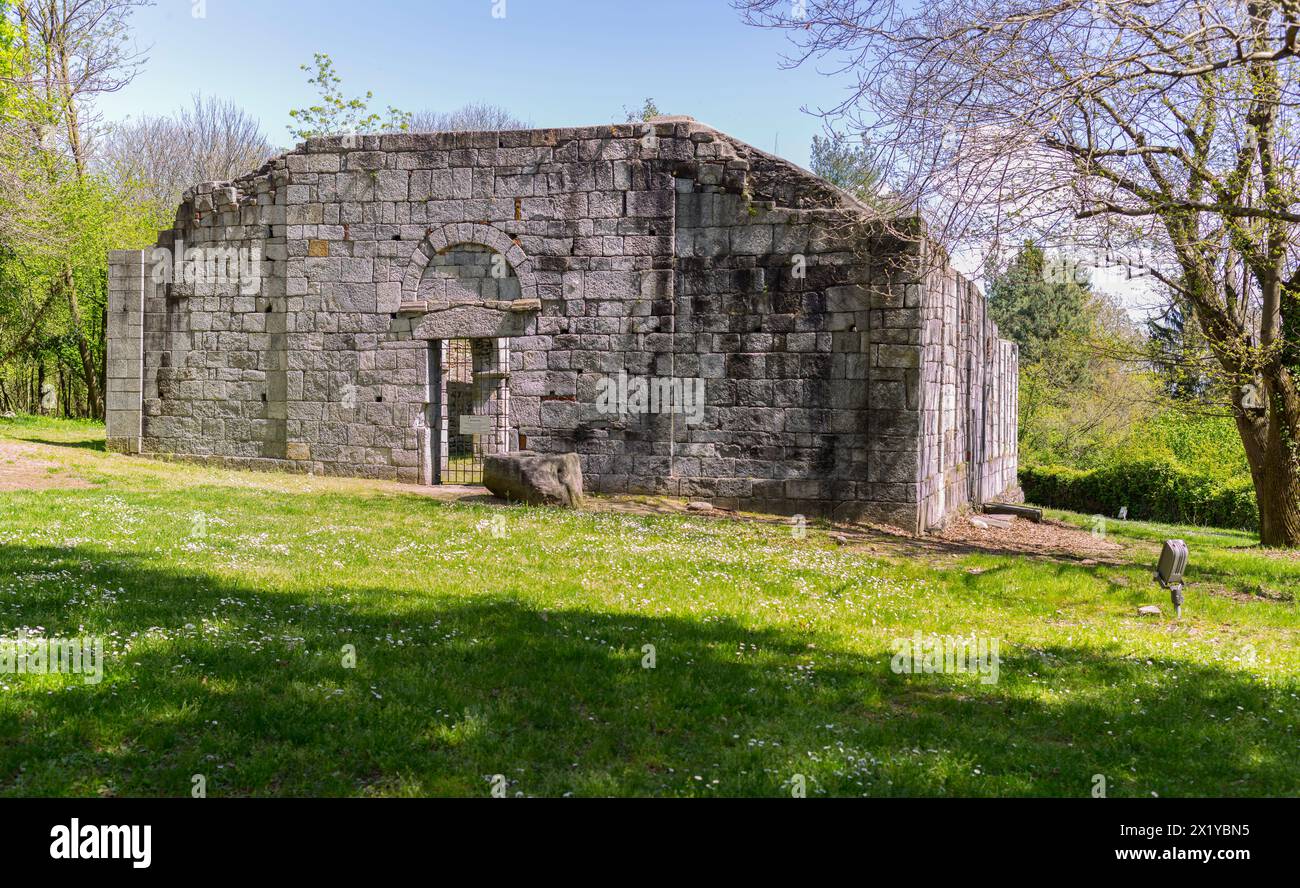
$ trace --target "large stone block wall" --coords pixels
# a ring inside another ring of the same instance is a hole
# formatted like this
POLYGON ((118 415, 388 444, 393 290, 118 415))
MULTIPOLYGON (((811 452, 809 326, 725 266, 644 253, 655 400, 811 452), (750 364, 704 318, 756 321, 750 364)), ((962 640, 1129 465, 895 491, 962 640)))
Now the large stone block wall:
POLYGON ((679 183, 677 207, 677 368, 707 378, 710 406, 705 424, 680 428, 673 467, 680 495, 740 498, 768 511, 796 510, 847 517, 864 517, 910 526, 916 521, 920 342, 918 298, 907 244, 884 234, 880 226, 861 225, 854 214, 837 210, 785 208, 731 194, 695 190, 688 181, 679 183))
MULTIPOLYGON (((947 297, 947 278, 928 269, 934 251, 871 219, 856 202, 812 175, 686 118, 641 125, 505 132, 317 138, 235 182, 200 185, 188 194, 159 248, 235 249, 260 256, 253 279, 161 282, 149 274, 155 254, 119 253, 111 257, 114 279, 139 281, 143 307, 140 450, 228 463, 431 483, 441 450, 435 342, 460 337, 508 339, 510 428, 531 450, 580 453, 589 489, 707 497, 722 505, 879 520, 916 531, 939 522, 958 504, 966 412, 958 411, 961 352, 1002 407, 1014 403, 1014 358, 986 325, 979 335, 959 328, 982 297, 971 287, 947 297), (673 413, 612 415, 597 406, 601 381, 619 375, 705 381, 706 401, 701 423, 673 413)), ((993 422, 996 445, 981 452, 981 498, 1014 474, 1014 413, 1008 451, 1005 421, 993 422)))
POLYGON ((145 288, 149 273, 144 254, 138 251, 113 251, 110 255, 110 271, 108 285, 106 379, 106 448, 115 452, 137 453, 141 448, 144 338, 143 334, 145 288))
POLYGON ((953 511, 969 504, 1019 497, 1017 469, 1018 354, 1016 344, 1000 339, 995 321, 988 317, 985 297, 972 283, 946 265, 941 252, 927 250, 923 308, 924 327, 923 434, 921 450, 921 529, 940 526, 953 511))
POLYGON ((145 252, 142 452, 230 458, 273 465, 286 458, 288 393, 285 287, 284 281, 286 212, 282 196, 268 177, 255 177, 237 186, 201 184, 183 209, 176 228, 160 237, 157 250, 145 252), (245 255, 253 280, 239 280, 238 260, 230 256, 245 255))

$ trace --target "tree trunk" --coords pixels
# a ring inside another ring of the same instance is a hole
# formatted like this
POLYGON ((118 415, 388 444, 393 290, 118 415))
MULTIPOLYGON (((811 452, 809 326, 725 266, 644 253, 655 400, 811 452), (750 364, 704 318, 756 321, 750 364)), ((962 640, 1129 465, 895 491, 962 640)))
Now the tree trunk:
POLYGON ((63 287, 68 300, 71 317, 71 322, 82 366, 82 371, 87 390, 88 411, 91 417, 102 418, 103 412, 100 396, 97 368, 83 329, 75 282, 70 271, 65 269, 63 277, 63 287))
POLYGON ((57 291, 52 288, 44 301, 34 314, 31 322, 17 339, 8 352, 0 356, 0 366, 8 365, 10 361, 26 348, 43 320, 47 310, 53 302, 57 291))
POLYGON ((1275 547, 1300 547, 1300 472, 1283 447, 1270 448, 1269 458, 1262 473, 1252 472, 1255 477, 1256 496, 1259 507, 1261 524, 1260 531, 1261 545, 1275 547))
POLYGON ((1262 546, 1300 548, 1300 445, 1296 444, 1298 428, 1295 391, 1290 373, 1285 368, 1275 368, 1264 380, 1264 404, 1253 410, 1243 407, 1240 398, 1236 398, 1236 419, 1251 472, 1260 516, 1260 538, 1262 546))

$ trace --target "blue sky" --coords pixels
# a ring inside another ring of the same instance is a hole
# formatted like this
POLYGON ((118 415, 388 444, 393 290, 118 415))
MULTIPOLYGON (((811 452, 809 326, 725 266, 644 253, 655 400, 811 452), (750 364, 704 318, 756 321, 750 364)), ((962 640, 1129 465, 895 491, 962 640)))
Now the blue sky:
MULTIPOLYGON (((269 139, 290 148, 288 109, 309 105, 317 98, 299 67, 319 51, 332 55, 348 96, 374 91, 373 108, 452 110, 469 102, 490 102, 537 127, 617 123, 650 96, 665 113, 685 114, 807 167, 810 137, 824 131, 823 120, 800 110, 832 107, 844 97, 848 81, 825 74, 834 64, 825 60, 790 69, 781 62, 791 47, 783 33, 747 27, 727 0, 505 0, 505 18, 493 17, 494 0, 157 0, 133 15, 133 39, 150 57, 137 79, 119 93, 102 97, 99 108, 109 120, 139 115, 171 113, 197 93, 232 99, 260 120, 269 139)), ((1133 303, 1146 289, 1100 276, 1093 282, 1133 303)), ((962 269, 977 277, 978 261, 970 260, 962 269)))
POLYGON ((663 112, 687 114, 769 151, 779 144, 779 153, 806 167, 810 138, 824 129, 820 118, 801 112, 800 106, 827 107, 840 99, 844 84, 812 68, 784 69, 780 60, 788 45, 783 34, 747 27, 726 0, 505 0, 505 18, 493 18, 492 9, 501 0, 350 0, 160 0, 133 16, 134 38, 150 57, 139 77, 121 92, 103 98, 99 106, 108 119, 171 112, 197 92, 233 99, 258 118, 272 141, 288 147, 288 109, 309 104, 315 97, 299 67, 319 51, 331 53, 348 95, 375 92, 374 107, 450 110, 476 100, 500 105, 537 127, 621 122, 628 108, 652 95, 663 112))

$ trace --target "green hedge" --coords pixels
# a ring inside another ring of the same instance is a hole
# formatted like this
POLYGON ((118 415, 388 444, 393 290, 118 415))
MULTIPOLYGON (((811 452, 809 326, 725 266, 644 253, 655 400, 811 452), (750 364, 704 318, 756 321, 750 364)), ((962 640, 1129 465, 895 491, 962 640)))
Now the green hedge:
POLYGON ((1170 459, 1157 457, 1131 461, 1123 461, 1088 470, 1056 466, 1026 466, 1021 468, 1019 478, 1027 501, 1042 505, 1113 517, 1126 505, 1132 519, 1211 526, 1258 531, 1259 519, 1253 488, 1249 477, 1220 481, 1187 469, 1170 459))

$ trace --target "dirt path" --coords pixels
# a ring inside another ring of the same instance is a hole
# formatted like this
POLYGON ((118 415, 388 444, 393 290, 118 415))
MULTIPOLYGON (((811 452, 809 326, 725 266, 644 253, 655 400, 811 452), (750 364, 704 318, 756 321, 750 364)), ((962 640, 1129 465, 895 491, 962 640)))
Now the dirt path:
POLYGON ((40 458, 41 447, 10 439, 0 438, 0 491, 86 488, 90 486, 86 481, 70 473, 56 462, 40 458))

